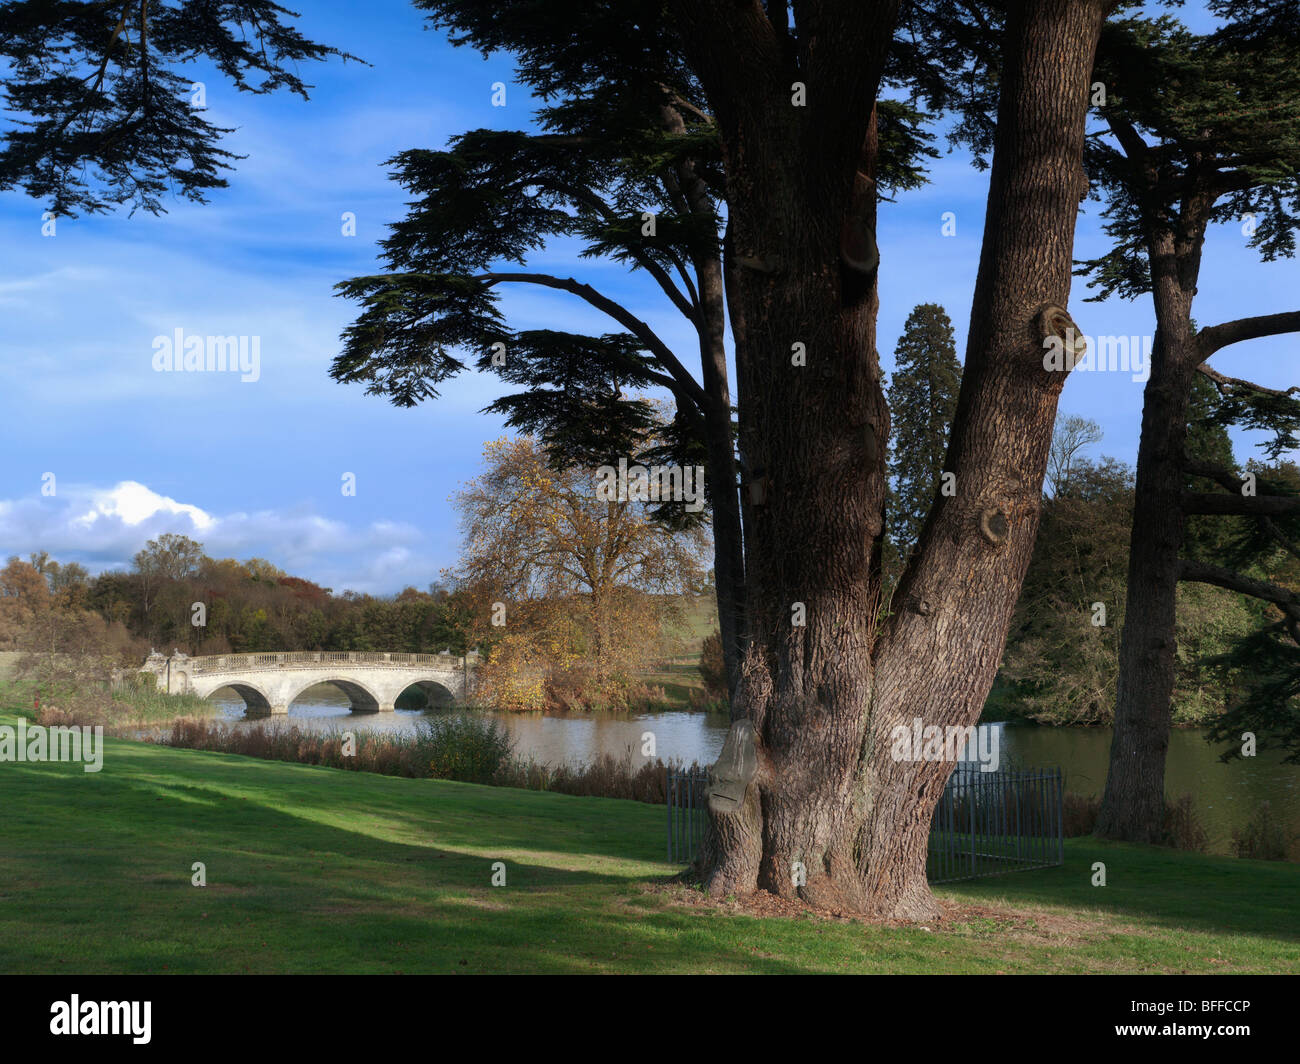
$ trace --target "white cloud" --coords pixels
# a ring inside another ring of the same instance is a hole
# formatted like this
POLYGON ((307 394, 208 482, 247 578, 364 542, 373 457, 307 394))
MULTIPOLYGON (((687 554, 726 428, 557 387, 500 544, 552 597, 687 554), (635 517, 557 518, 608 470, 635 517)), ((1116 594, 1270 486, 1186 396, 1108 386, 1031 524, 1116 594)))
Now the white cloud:
POLYGON ((214 518, 196 506, 180 503, 168 497, 157 494, 144 485, 134 481, 123 481, 111 489, 94 492, 91 510, 72 522, 79 527, 91 528, 102 518, 118 518, 127 526, 137 526, 159 513, 187 516, 194 528, 201 531, 211 528, 214 518))
POLYGON ((19 556, 46 549, 59 562, 79 561, 93 572, 129 566, 131 557, 149 540, 168 532, 187 535, 202 542, 207 554, 214 557, 264 557, 288 572, 332 587, 379 594, 393 593, 410 584, 421 588, 437 578, 439 566, 432 558, 426 533, 408 522, 381 520, 355 526, 320 515, 309 508, 213 514, 199 506, 165 496, 136 481, 123 481, 110 488, 59 485, 57 496, 0 499, 0 541, 19 556))

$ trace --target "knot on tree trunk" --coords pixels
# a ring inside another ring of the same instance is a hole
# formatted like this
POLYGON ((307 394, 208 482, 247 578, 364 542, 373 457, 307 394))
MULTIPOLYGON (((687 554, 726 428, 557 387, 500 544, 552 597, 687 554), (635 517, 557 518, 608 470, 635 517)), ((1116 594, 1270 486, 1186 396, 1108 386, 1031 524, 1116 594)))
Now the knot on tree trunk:
POLYGON ((1000 545, 1005 542, 1008 537, 1010 529, 1010 519, 1006 511, 1000 506, 986 507, 980 514, 980 530, 985 539, 995 545, 1000 545))
POLYGON ((780 255, 773 255, 762 257, 755 255, 738 256, 736 261, 740 266, 753 271, 768 274, 775 274, 781 272, 783 265, 783 261, 780 255))
POLYGON ((1055 346, 1052 341, 1059 342, 1064 364, 1058 368, 1069 371, 1083 358, 1087 348, 1086 339, 1066 309, 1055 303, 1047 302, 1040 305, 1034 316, 1034 326, 1038 339, 1045 350, 1055 346))
POLYGON ((879 253, 875 233, 875 184, 868 175, 858 172, 855 176, 852 195, 841 229, 840 251, 842 260, 847 267, 863 275, 871 275, 879 266, 879 253))
POLYGON ((756 732, 750 720, 737 720, 731 725, 718 759, 709 771, 709 809, 715 814, 735 813, 743 806, 745 793, 758 770, 756 732))

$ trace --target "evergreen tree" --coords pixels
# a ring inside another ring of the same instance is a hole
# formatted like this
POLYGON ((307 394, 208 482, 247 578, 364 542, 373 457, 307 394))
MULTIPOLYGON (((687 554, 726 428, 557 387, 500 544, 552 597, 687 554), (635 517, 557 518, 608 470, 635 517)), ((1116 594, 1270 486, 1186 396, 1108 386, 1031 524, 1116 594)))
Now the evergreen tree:
MULTIPOLYGON (((384 273, 347 280, 337 289, 362 306, 330 373, 404 407, 437 397, 439 383, 470 367, 496 374, 510 389, 487 407, 513 429, 541 440, 556 467, 615 465, 621 456, 646 464, 703 465, 711 519, 720 629, 729 682, 734 687, 747 640, 746 577, 733 401, 725 336, 744 329, 727 297, 755 257, 731 247, 722 206, 728 196, 718 122, 660 0, 578 0, 550 4, 519 0, 489 5, 473 0, 417 0, 434 26, 454 31, 453 42, 517 55, 519 79, 543 99, 535 131, 473 130, 460 134, 443 150, 410 149, 393 158, 393 176, 413 195, 409 211, 383 243, 384 273), (665 311, 683 318, 692 338, 683 350, 666 341, 666 333, 587 280, 554 276, 536 263, 536 253, 557 237, 581 240, 583 258, 612 263, 648 276, 663 294, 665 311), (497 308, 502 288, 538 286, 566 294, 603 314, 616 331, 590 336, 559 329, 512 330, 497 308), (653 388, 669 392, 670 416, 659 419, 642 395, 653 388)), ((876 194, 920 185, 922 160, 935 155, 920 124, 924 114, 904 102, 884 100, 877 106, 876 194)), ((660 507, 657 516, 681 524, 692 518, 679 504, 660 507)))
MULTIPOLYGON (((894 2, 764 0, 504 0, 491 4, 420 0, 439 22, 484 50, 511 49, 525 81, 567 111, 551 142, 518 148, 543 163, 485 182, 471 164, 436 159, 450 189, 470 192, 453 211, 439 205, 388 243, 390 274, 350 281, 343 291, 363 303, 334 373, 412 403, 465 366, 455 349, 484 357, 513 349, 493 300, 496 286, 521 281, 567 292, 599 308, 623 330, 603 346, 616 367, 671 391, 686 425, 703 423, 716 509, 741 478, 745 656, 731 703, 732 726, 711 777, 708 828, 695 870, 713 896, 762 890, 832 909, 906 919, 933 919, 939 911, 924 876, 930 818, 952 764, 891 757, 891 727, 923 706, 935 727, 973 725, 987 696, 1036 532, 1041 483, 1063 374, 1042 373, 1042 341, 1072 328, 1067 303, 1090 71, 1109 0, 1019 0, 1006 6, 987 212, 962 384, 949 450, 960 498, 940 497, 893 596, 903 605, 881 617, 889 412, 876 351, 877 283, 876 215, 899 136, 880 91, 886 83, 965 84, 967 70, 935 54, 933 77, 919 75, 939 27, 921 25, 946 4, 909 4, 903 27, 894 2), (701 381, 645 321, 579 280, 513 268, 554 233, 584 240, 590 253, 640 265, 700 332, 701 381), (718 322, 734 336, 737 392, 734 463, 731 419, 722 417, 718 322), (666 246, 646 226, 645 213, 661 219, 666 246), (719 275, 725 289, 725 319, 716 316, 719 275), (561 166, 595 175, 574 183, 561 166), (579 47, 570 38, 574 21, 585 29, 579 47)), ((539 364, 559 386, 577 388, 589 363, 563 360, 566 349, 596 350, 580 337, 526 338, 519 368, 539 364)), ((722 596, 730 554, 715 564, 722 596)), ((414 198, 433 186, 412 171, 414 198)))
POLYGON ((121 203, 159 214, 164 192, 202 203, 210 190, 227 186, 223 175, 239 157, 219 147, 222 135, 232 131, 205 120, 204 88, 196 85, 184 65, 206 58, 239 92, 267 93, 284 88, 306 100, 308 87, 297 68, 302 61, 351 56, 307 39, 287 21, 298 16, 271 0, 214 0, 202 3, 155 0, 115 5, 85 0, 0 0, 0 81, 10 124, 0 139, 0 191, 19 187, 61 216, 105 211, 121 203))
MULTIPOLYGON (((929 303, 915 306, 905 324, 895 352, 896 368, 888 393, 893 439, 888 467, 891 485, 887 514, 889 544, 900 568, 917 544, 926 517, 940 488, 949 430, 955 413, 961 377, 951 321, 941 305, 929 303)), ((898 570, 887 571, 888 578, 896 578, 898 570)))
POLYGON ((1102 837, 1153 842, 1162 834, 1165 756, 1177 675, 1177 589, 1180 581, 1209 583, 1272 601, 1287 592, 1244 580, 1244 575, 1186 556, 1189 517, 1199 514, 1259 515, 1291 504, 1242 497, 1239 480, 1229 494, 1185 491, 1189 473, 1229 485, 1234 469, 1192 458, 1186 448, 1193 382, 1200 373, 1217 385, 1230 421, 1272 429, 1291 441, 1300 406, 1290 394, 1225 376, 1207 364, 1222 349, 1254 338, 1300 331, 1300 310, 1258 314, 1198 330, 1192 318, 1206 236, 1212 223, 1235 222, 1265 260, 1294 255, 1300 198, 1300 6, 1293 1, 1211 0, 1209 7, 1225 24, 1211 34, 1194 34, 1172 17, 1121 19, 1106 25, 1093 78, 1106 86, 1099 110, 1104 127, 1090 137, 1086 171, 1105 200, 1106 231, 1115 241, 1107 253, 1078 265, 1101 294, 1151 298, 1156 324, 1136 472, 1136 492, 1110 769, 1097 828, 1102 837))

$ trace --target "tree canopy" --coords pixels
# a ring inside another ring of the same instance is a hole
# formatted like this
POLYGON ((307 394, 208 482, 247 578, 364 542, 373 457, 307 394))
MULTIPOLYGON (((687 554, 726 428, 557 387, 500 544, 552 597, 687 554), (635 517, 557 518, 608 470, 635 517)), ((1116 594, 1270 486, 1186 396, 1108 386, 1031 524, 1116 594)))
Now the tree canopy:
POLYGON ((0 60, 6 68, 1 83, 9 115, 0 145, 0 189, 20 188, 60 216, 100 212, 125 204, 159 214, 166 193, 203 203, 210 191, 227 186, 226 174, 239 156, 221 147, 223 135, 232 132, 205 119, 204 87, 194 83, 192 63, 199 58, 209 61, 238 92, 264 94, 282 89, 307 99, 309 86, 298 73, 299 63, 352 55, 308 39, 290 21, 298 16, 272 0, 216 0, 200 3, 166 0, 113 4, 84 0, 1 0, 0 5, 0 60))

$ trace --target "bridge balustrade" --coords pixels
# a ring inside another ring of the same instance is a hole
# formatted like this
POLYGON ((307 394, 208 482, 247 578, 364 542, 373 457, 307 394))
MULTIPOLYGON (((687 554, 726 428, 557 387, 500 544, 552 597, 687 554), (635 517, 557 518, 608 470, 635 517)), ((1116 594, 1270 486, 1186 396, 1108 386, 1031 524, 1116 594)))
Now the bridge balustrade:
POLYGON ((190 668, 195 674, 326 664, 353 664, 373 667, 388 665, 396 667, 437 664, 446 667, 461 667, 461 658, 448 653, 439 654, 375 652, 309 652, 305 651, 201 656, 189 659, 190 668))

